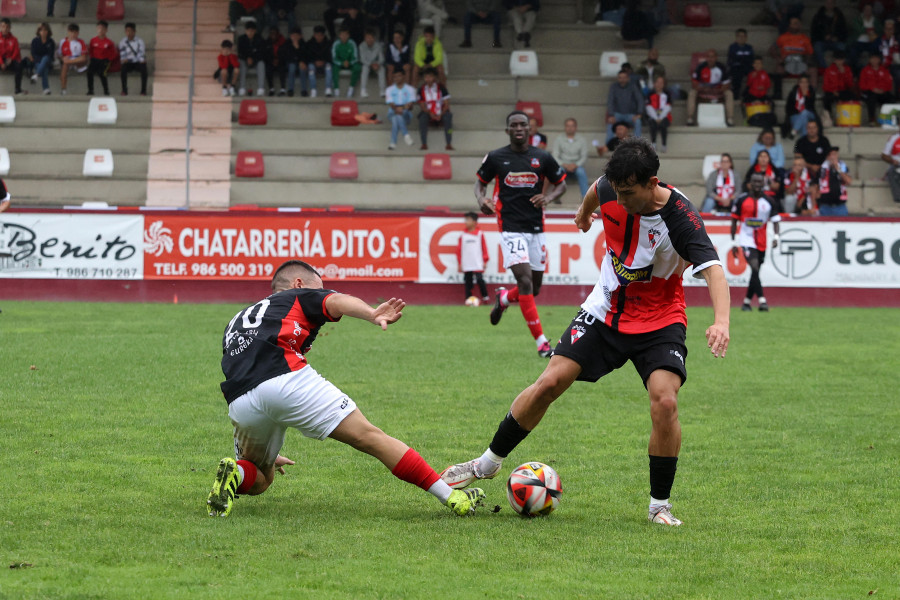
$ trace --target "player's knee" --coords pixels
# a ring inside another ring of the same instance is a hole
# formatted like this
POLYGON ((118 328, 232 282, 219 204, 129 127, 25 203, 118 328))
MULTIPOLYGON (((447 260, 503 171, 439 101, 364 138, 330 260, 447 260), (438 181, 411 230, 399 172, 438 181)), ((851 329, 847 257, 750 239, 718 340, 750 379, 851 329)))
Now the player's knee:
POLYGON ((666 421, 670 421, 677 418, 677 396, 673 393, 666 392, 657 395, 651 399, 651 415, 653 420, 666 421))
POLYGON ((527 295, 534 294, 534 286, 532 280, 529 278, 521 278, 517 280, 517 284, 518 290, 520 295, 527 295))
POLYGON ((568 386, 557 373, 550 371, 545 371, 538 379, 535 384, 537 393, 535 398, 540 402, 548 405, 551 403, 563 393, 568 386))

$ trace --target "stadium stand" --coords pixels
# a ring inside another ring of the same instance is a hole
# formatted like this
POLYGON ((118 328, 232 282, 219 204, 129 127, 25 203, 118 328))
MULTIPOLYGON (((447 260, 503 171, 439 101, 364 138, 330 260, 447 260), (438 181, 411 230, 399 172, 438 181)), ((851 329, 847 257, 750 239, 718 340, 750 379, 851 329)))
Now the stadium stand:
POLYGON ((89 124, 112 125, 116 124, 118 116, 117 104, 115 98, 103 97, 98 98, 91 98, 88 107, 88 115, 87 120, 89 124))
POLYGON ((336 152, 331 155, 329 166, 329 176, 333 179, 358 179, 359 173, 357 155, 352 152, 336 152))
POLYGON ((265 176, 265 165, 263 153, 254 151, 241 151, 237 153, 235 167, 235 176, 246 178, 260 178, 265 176))
POLYGON ((448 154, 436 153, 430 153, 425 155, 423 166, 423 178, 426 180, 447 180, 452 179, 452 168, 451 159, 448 154))
POLYGON ((268 118, 266 101, 262 99, 243 99, 240 104, 238 122, 242 125, 266 125, 268 118))
POLYGON ((86 177, 111 177, 114 171, 114 161, 112 152, 108 149, 89 149, 84 152, 83 167, 83 175, 86 177))

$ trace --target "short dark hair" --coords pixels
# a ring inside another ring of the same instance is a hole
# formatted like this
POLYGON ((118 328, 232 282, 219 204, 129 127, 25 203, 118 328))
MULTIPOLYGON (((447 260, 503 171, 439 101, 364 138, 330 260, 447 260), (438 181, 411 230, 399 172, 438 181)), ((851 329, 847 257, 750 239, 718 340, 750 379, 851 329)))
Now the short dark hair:
POLYGON ((295 33, 299 34, 302 36, 303 34, 302 29, 299 27, 294 26, 296 27, 291 28, 289 35, 291 35, 295 33))
POLYGON ((433 25, 428 25, 423 29, 423 33, 426 34, 430 33, 433 34, 437 34, 433 25))
POLYGON ((377 39, 377 32, 375 29, 370 27, 371 28, 366 28, 364 32, 364 35, 371 35, 377 39))
POLYGON ((288 260, 280 265, 276 270, 272 278, 271 284, 273 291, 280 287, 290 284, 289 272, 298 269, 302 270, 311 275, 317 276, 321 278, 320 274, 310 265, 304 261, 296 260, 288 260))
POLYGON ((102 26, 108 29, 109 24, 108 23, 107 21, 103 20, 99 20, 97 23, 98 26, 102 26))
POLYGON ((530 117, 531 118, 528 114, 521 110, 514 110, 508 114, 506 118, 506 123, 508 127, 510 119, 510 118, 516 115, 522 115, 526 117, 526 119, 530 121, 530 117))
POLYGON ((6 24, 10 26, 11 26, 11 20, 8 18, 3 17, 5 18, 0 18, 0 24, 6 24))
POLYGON ((221 46, 223 48, 232 48, 234 43, 230 40, 227 39, 222 41, 221 46))
POLYGON ((470 218, 476 221, 477 221, 479 216, 478 213, 477 213, 473 211, 469 211, 464 214, 465 219, 466 218, 470 218))
POLYGON ((129 22, 125 24, 125 29, 132 29, 136 31, 136 24, 133 22, 129 22))
POLYGON ((341 33, 350 33, 350 29, 349 25, 343 25, 343 23, 338 31, 339 35, 341 33))
POLYGON ((660 165, 658 156, 649 141, 644 138, 629 137, 625 139, 618 145, 608 163, 605 172, 607 178, 612 184, 639 185, 646 185, 651 178, 657 175, 660 165))
POLYGON ((429 66, 421 70, 421 73, 423 77, 427 75, 431 75, 437 77, 438 75, 438 70, 433 67, 429 66))
POLYGON ((80 32, 80 28, 78 24, 74 23, 70 23, 67 28, 68 31, 80 32))
POLYGON ((742 28, 738 28, 735 33, 735 34, 739 34, 742 33, 746 35, 748 33, 746 29, 742 28))
POLYGON ((313 31, 315 33, 324 33, 327 31, 326 30, 325 26, 321 25, 318 25, 314 26, 313 31))
POLYGON ((257 30, 257 25, 255 20, 250 20, 246 22, 244 26, 245 30, 250 29, 257 30))

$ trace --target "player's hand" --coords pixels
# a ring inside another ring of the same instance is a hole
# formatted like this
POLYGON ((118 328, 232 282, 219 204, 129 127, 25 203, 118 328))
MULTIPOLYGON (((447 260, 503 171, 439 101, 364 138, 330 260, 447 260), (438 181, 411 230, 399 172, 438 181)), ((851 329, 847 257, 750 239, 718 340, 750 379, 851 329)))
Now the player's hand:
POLYGON ((597 215, 593 213, 583 213, 580 208, 576 215, 574 221, 576 225, 582 232, 586 232, 590 230, 592 226, 593 221, 597 218, 597 215))
POLYGON ((712 354, 717 358, 724 358, 729 344, 729 327, 726 325, 715 323, 706 330, 707 342, 712 354))
POLYGON ((406 305, 402 299, 392 298, 377 307, 374 311, 372 319, 373 323, 380 326, 382 330, 386 330, 388 325, 394 323, 402 317, 402 310, 406 305))
POLYGON ((545 195, 541 193, 542 194, 537 194, 531 198, 531 201, 534 206, 538 208, 543 208, 549 203, 545 195))
POLYGON ((773 238, 772 247, 774 249, 778 247, 779 240, 779 236, 777 235, 776 234, 773 238))
POLYGON ((275 465, 276 469, 280 474, 284 475, 285 471, 283 467, 286 465, 293 465, 296 463, 290 459, 279 454, 276 458, 274 465, 275 465))
POLYGON ((733 246, 731 250, 732 255, 734 258, 738 258, 739 253, 739 249, 737 246, 733 246))
POLYGON ((478 201, 481 212, 486 215, 491 215, 495 214, 495 204, 493 200, 486 197, 482 197, 478 201))

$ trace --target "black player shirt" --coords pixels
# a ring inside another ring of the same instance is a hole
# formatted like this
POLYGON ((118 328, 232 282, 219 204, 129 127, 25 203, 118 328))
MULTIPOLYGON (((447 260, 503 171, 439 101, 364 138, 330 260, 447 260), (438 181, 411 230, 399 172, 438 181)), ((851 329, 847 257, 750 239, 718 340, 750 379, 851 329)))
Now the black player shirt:
POLYGON ((266 380, 304 368, 307 364, 305 357, 317 335, 319 328, 326 322, 339 320, 330 316, 325 307, 325 299, 336 292, 325 289, 310 289, 300 288, 278 292, 239 312, 230 322, 223 337, 223 356, 221 365, 226 381, 221 383, 221 389, 228 404, 266 380))
POLYGON ((549 152, 530 146, 522 153, 513 151, 510 145, 490 152, 485 156, 477 174, 478 179, 485 185, 496 179, 495 198, 498 223, 501 231, 527 233, 539 233, 543 231, 543 209, 535 207, 530 199, 543 191, 543 184, 545 177, 555 185, 561 183, 566 177, 566 173, 549 152))

